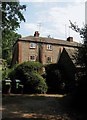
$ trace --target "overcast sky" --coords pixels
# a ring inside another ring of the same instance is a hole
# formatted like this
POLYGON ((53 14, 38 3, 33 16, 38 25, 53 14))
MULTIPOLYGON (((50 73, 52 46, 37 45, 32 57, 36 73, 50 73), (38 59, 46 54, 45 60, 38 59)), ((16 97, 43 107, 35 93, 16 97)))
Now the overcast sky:
POLYGON ((73 2, 72 2, 69 0, 68 0, 65 2, 62 0, 61 1, 63 2, 61 2, 57 0, 53 0, 55 2, 52 2, 52 0, 49 0, 49 2, 46 1, 48 0, 29 0, 31 2, 27 2, 29 1, 27 0, 23 3, 22 0, 21 0, 21 4, 22 4, 26 4, 27 8, 25 12, 23 12, 26 20, 25 24, 24 22, 21 23, 21 27, 19 28, 17 32, 21 34, 23 37, 26 36, 33 35, 35 31, 39 30, 40 32, 40 36, 45 37, 47 37, 49 35, 53 38, 63 39, 64 40, 69 36, 73 36, 75 41, 81 42, 81 37, 80 39, 79 34, 70 29, 69 26, 70 25, 69 21, 70 19, 73 23, 75 22, 80 26, 78 27, 82 27, 85 22, 85 0, 73 0, 73 2))

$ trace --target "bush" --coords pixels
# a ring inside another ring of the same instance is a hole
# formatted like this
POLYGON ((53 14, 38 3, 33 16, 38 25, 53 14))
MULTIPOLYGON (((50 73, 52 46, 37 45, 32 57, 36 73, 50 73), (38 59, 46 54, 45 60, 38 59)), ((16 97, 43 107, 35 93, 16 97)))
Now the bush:
POLYGON ((42 67, 43 67, 41 63, 37 62, 25 62, 21 64, 20 64, 15 67, 12 68, 10 74, 9 72, 9 76, 12 80, 16 79, 20 79, 23 83, 24 82, 28 79, 30 79, 26 77, 28 73, 30 75, 28 77, 32 78, 31 77, 31 73, 34 72, 39 72, 37 73, 42 74, 42 67))
POLYGON ((42 69, 43 65, 41 63, 37 62, 25 62, 21 64, 16 66, 17 67, 12 68, 9 74, 9 78, 14 81, 16 79, 22 80, 21 81, 21 82, 24 86, 24 92, 27 93, 46 93, 47 89, 47 86, 45 82, 45 79, 41 76, 43 73, 42 69))
POLYGON ((57 64, 49 64, 51 65, 47 65, 46 68, 46 81, 49 88, 49 91, 47 92, 52 93, 56 93, 60 92, 59 88, 60 90, 60 86, 63 81, 61 79, 61 74, 57 64))
POLYGON ((7 68, 7 64, 6 60, 3 59, 2 62, 2 80, 6 79, 4 78, 7 77, 8 73, 7 68))
MULTIPOLYGON (((38 94, 46 93, 47 92, 47 88, 48 88, 46 84, 45 80, 40 74, 36 73, 32 73, 31 75, 31 79, 28 79, 25 84, 24 92, 27 93, 40 93, 38 94)), ((26 76, 30 78, 30 76, 28 75, 26 76)))

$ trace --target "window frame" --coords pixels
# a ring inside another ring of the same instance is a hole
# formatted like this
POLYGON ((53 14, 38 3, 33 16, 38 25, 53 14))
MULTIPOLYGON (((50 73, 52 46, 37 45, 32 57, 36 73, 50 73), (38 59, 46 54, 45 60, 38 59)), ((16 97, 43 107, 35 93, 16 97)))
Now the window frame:
POLYGON ((47 58, 47 63, 52 63, 52 58, 53 57, 49 56, 47 58), (49 58, 51 59, 48 59, 49 58))
POLYGON ((47 50, 52 50, 52 45, 51 44, 47 44, 47 50))
POLYGON ((32 42, 30 44, 30 48, 35 49, 36 47, 36 43, 32 42))
POLYGON ((35 55, 30 55, 29 58, 30 61, 36 61, 36 59, 35 55), (32 59, 33 58, 35 59, 32 59))

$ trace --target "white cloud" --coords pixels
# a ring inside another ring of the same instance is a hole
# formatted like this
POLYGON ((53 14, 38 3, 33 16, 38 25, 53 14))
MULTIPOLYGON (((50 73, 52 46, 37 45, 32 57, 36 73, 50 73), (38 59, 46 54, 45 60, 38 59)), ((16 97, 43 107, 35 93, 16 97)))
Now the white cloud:
POLYGON ((76 39, 80 39, 79 35, 73 31, 68 28, 69 27, 70 23, 69 25, 69 20, 73 21, 71 22, 75 22, 80 26, 78 27, 82 27, 83 25, 83 23, 85 19, 85 15, 84 2, 83 4, 81 3, 77 3, 79 4, 72 5, 72 4, 66 7, 53 7, 51 8, 47 11, 43 10, 45 11, 37 13, 41 16, 38 17, 38 20, 42 21, 43 25, 44 23, 44 28, 45 26, 47 29, 47 25, 46 27, 45 24, 47 24, 47 23, 51 25, 48 27, 49 28, 48 32, 51 28, 52 30, 53 33, 50 33, 51 34, 55 33, 53 34, 57 37, 61 37, 62 38, 66 37, 65 33, 66 34, 67 32, 67 36, 69 35, 76 37, 74 38, 76 39), (65 24, 66 26, 67 28, 65 28, 65 24))
MULTIPOLYGON (((76 22, 81 28, 83 24, 84 21, 85 23, 85 7, 84 9, 85 5, 84 2, 81 0, 79 0, 81 2, 77 2, 79 1, 77 0, 73 0, 73 2, 71 4, 67 2, 67 5, 59 6, 59 4, 57 8, 57 4, 55 7, 54 4, 50 6, 48 5, 50 4, 46 3, 45 4, 45 6, 47 6, 46 10, 45 7, 44 9, 44 4, 40 4, 43 5, 42 7, 35 7, 39 9, 38 10, 35 14, 36 14, 35 20, 32 20, 34 21, 28 23, 28 21, 27 19, 27 23, 24 23, 24 28, 22 28, 26 31, 26 35, 27 35, 27 31, 29 31, 31 35, 32 33, 33 35, 34 31, 38 30, 38 26, 37 25, 38 23, 42 23, 42 25, 40 29, 41 35, 42 36, 52 35, 51 36, 51 37, 63 39, 67 39, 65 38, 69 36, 69 35, 74 37, 75 41, 79 41, 79 43, 81 39, 80 38, 78 34, 78 33, 75 32, 69 29, 68 27, 70 24, 69 25, 69 20, 73 21, 71 22, 76 22), (37 24, 36 22, 37 20, 37 24)), ((45 2, 45 1, 45 0, 38 0, 38 2, 45 2)), ((35 4, 37 5, 41 5, 39 4, 34 3, 35 6, 35 4)), ((34 17, 33 14, 32 17, 34 17)), ((33 1, 35 0, 31 0, 33 1)), ((71 2, 70 0, 69 2, 71 2)), ((47 0, 46 1, 46 2, 47 2, 47 0)))

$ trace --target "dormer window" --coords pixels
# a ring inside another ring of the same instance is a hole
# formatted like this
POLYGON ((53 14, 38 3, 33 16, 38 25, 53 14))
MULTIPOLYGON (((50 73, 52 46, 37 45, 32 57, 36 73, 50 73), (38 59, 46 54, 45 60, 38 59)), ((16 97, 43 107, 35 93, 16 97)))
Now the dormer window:
POLYGON ((52 50, 52 45, 50 44, 47 45, 47 50, 52 50))
POLYGON ((31 42, 30 44, 30 48, 36 48, 36 43, 31 42))

